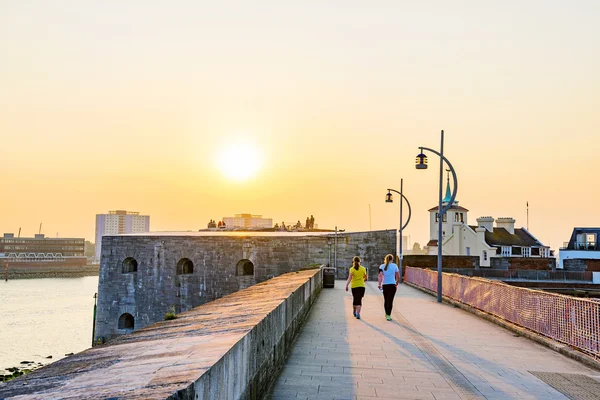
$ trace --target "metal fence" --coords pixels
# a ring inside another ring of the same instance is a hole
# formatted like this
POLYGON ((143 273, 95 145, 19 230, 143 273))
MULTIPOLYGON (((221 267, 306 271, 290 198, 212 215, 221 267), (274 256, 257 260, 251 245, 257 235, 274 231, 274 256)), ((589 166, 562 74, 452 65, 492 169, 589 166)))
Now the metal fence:
MULTIPOLYGON (((443 273, 443 295, 470 306, 578 349, 596 358, 600 358, 600 302, 512 286, 501 282, 474 277, 469 277, 453 274, 443 273)), ((406 282, 437 292, 437 272, 417 268, 407 267, 405 277, 406 282)))

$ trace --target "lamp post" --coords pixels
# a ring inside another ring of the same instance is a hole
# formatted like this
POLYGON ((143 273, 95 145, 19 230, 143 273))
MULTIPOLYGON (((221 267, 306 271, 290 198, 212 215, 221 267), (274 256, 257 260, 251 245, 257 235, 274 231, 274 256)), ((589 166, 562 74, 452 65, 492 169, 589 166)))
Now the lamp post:
POLYGON ((454 203, 457 193, 458 182, 456 172, 447 158, 443 156, 444 142, 444 132, 442 129, 441 134, 441 146, 439 151, 424 147, 420 147, 421 153, 417 155, 416 162, 416 169, 427 169, 427 157, 424 153, 425 150, 440 156, 439 199, 438 210, 438 240, 437 244, 438 249, 437 266, 438 277, 437 300, 440 304, 442 301, 442 249, 443 245, 442 240, 442 226, 443 216, 454 203), (453 177, 454 186, 452 195, 448 203, 444 207, 442 202, 443 182, 444 163, 446 163, 453 177))
POLYGON ((393 203, 393 197, 391 192, 395 192, 401 196, 400 203, 400 215, 399 238, 399 252, 398 250, 399 258, 400 282, 402 282, 403 278, 403 231, 406 227, 410 221, 412 213, 410 203, 407 198, 403 194, 403 180, 401 178, 400 191, 392 189, 386 189, 389 191, 386 195, 386 203, 393 203), (403 201, 406 201, 408 208, 408 217, 406 223, 403 224, 403 201))

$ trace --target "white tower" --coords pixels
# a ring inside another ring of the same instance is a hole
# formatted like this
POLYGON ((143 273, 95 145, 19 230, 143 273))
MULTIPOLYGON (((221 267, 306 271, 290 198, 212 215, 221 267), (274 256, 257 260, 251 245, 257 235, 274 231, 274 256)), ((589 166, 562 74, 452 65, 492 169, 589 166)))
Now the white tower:
MULTIPOLYGON (((459 201, 456 199, 452 205, 443 216, 442 225, 442 234, 443 240, 453 234, 456 227, 464 224, 468 224, 468 209, 459 206, 459 201)), ((438 207, 436 206, 428 210, 430 213, 430 240, 428 244, 429 250, 429 254, 437 254, 438 222, 438 207)), ((448 173, 446 194, 442 202, 443 207, 449 204, 452 194, 450 187, 449 174, 449 170, 448 173)))

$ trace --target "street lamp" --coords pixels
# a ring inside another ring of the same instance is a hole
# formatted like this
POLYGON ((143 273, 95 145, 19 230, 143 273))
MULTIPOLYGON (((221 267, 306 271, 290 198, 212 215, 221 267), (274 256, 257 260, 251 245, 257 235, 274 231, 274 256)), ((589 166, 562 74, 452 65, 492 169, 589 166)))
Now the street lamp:
POLYGON ((441 134, 441 143, 440 152, 426 147, 420 147, 421 153, 416 156, 416 169, 427 169, 427 157, 424 153, 424 151, 428 151, 437 155, 440 157, 440 168, 439 191, 438 220, 438 248, 437 267, 438 277, 437 300, 440 304, 442 301, 442 249, 443 245, 442 240, 442 226, 443 216, 454 203, 457 193, 458 184, 456 172, 447 158, 443 156, 444 142, 444 132, 442 129, 441 134), (443 181, 444 163, 446 163, 453 177, 454 186, 452 195, 448 203, 444 207, 442 201, 443 181))
POLYGON ((400 191, 392 189, 386 189, 389 191, 386 195, 386 203, 393 203, 393 196, 391 192, 395 192, 401 196, 400 203, 400 218, 399 241, 399 262, 400 278, 400 282, 402 282, 403 275, 402 271, 403 261, 403 250, 402 246, 403 240, 403 231, 406 227, 410 221, 412 212, 410 204, 407 198, 403 194, 403 179, 401 179, 400 191), (408 218, 405 224, 403 224, 403 200, 407 202, 408 208, 408 218))

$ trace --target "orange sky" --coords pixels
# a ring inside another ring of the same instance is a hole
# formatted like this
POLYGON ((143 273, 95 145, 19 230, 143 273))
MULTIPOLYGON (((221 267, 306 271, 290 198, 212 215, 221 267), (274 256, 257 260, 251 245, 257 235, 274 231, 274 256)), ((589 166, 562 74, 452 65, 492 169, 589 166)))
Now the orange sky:
POLYGON ((554 249, 569 238, 573 226, 600 226, 597 151, 600 144, 600 45, 600 3, 593 1, 468 2, 422 2, 380 1, 376 7, 364 1, 251 2, 143 1, 0 1, 0 126, 3 180, 0 202, 0 231, 35 234, 41 221, 45 234, 94 238, 94 214, 120 208, 150 214, 152 230, 204 229, 208 220, 248 211, 288 222, 314 214, 319 226, 361 230, 369 229, 368 207, 371 203, 373 230, 398 226, 398 206, 384 203, 385 188, 398 186, 402 176, 415 213, 408 231, 413 241, 428 242, 428 209, 437 203, 437 161, 425 172, 413 169, 418 146, 439 147, 439 130, 447 132, 446 152, 459 174, 459 201, 470 210, 470 222, 483 215, 516 217, 518 226, 525 226, 525 204, 529 200, 531 232, 554 249), (231 143, 252 142, 262 153, 262 169, 251 179, 239 182, 222 176, 214 159, 231 143))

